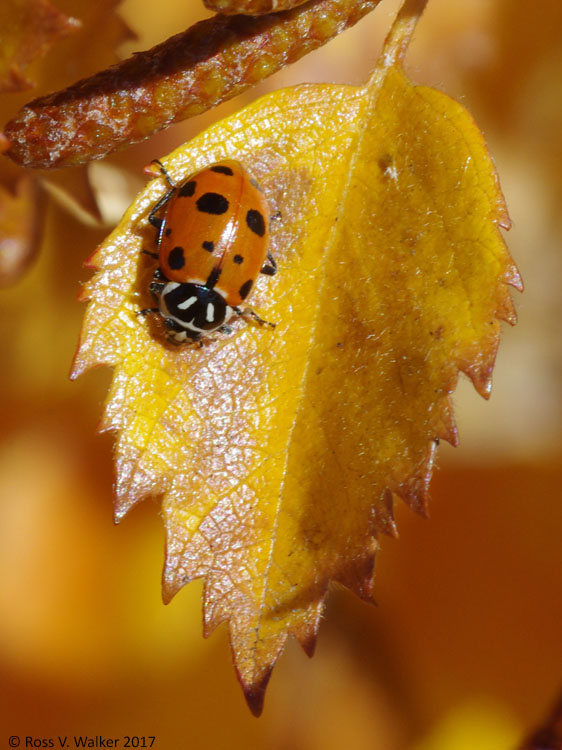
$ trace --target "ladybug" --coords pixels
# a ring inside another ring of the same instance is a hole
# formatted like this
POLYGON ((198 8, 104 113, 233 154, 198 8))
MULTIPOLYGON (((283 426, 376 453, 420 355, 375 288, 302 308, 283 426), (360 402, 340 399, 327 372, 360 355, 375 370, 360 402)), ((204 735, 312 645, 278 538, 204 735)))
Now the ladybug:
POLYGON ((178 184, 174 183, 161 163, 155 160, 171 188, 150 211, 149 221, 157 230, 157 253, 142 251, 159 261, 149 288, 159 307, 141 310, 141 314, 158 313, 163 317, 168 339, 174 343, 201 342, 213 331, 231 332, 228 322, 234 315, 252 319, 262 325, 276 326, 259 317, 253 310, 239 307, 249 297, 259 273, 274 275, 277 269, 276 262, 268 249, 270 212, 267 202, 256 182, 238 161, 225 160, 207 167, 178 184))

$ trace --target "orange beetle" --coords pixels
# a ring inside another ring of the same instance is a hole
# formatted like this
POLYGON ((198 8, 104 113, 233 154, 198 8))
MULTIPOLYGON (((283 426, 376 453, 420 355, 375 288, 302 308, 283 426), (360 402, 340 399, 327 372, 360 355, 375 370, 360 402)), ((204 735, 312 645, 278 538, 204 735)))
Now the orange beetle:
POLYGON ((267 202, 255 181, 238 161, 226 160, 207 167, 179 184, 174 184, 163 166, 157 161, 171 188, 150 212, 149 222, 158 229, 158 253, 144 252, 158 259, 159 263, 149 288, 159 307, 146 309, 142 313, 158 312, 163 316, 169 338, 175 342, 199 341, 214 330, 230 332, 227 322, 234 315, 250 317, 261 324, 274 325, 263 320, 250 309, 240 309, 239 305, 247 299, 259 273, 274 275, 277 269, 275 261, 268 250, 270 213, 267 202))

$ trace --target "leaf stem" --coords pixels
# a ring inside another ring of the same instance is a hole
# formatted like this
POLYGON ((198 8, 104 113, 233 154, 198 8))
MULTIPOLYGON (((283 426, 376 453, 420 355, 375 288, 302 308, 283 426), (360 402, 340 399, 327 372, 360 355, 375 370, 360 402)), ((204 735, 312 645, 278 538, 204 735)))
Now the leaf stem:
POLYGON ((418 22, 425 9, 428 0, 404 0, 403 4, 398 13, 386 38, 383 46, 382 59, 383 67, 386 68, 402 63, 407 51, 415 29, 418 22))

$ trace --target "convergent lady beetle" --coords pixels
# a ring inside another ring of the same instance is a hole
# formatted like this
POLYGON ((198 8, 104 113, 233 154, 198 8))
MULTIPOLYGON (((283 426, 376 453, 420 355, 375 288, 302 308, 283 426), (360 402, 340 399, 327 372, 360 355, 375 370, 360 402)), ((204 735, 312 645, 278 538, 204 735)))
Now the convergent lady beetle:
POLYGON ((171 188, 149 213, 149 221, 157 230, 157 253, 142 251, 160 261, 149 288, 159 307, 142 310, 141 314, 158 313, 163 317, 169 339, 176 343, 201 341, 212 331, 232 332, 227 323, 233 315, 249 317, 263 325, 276 326, 263 320, 252 310, 239 307, 249 296, 259 273, 274 275, 277 269, 275 261, 268 249, 270 212, 266 200, 255 181, 238 161, 226 160, 207 167, 177 185, 172 181, 163 165, 156 161, 171 188))

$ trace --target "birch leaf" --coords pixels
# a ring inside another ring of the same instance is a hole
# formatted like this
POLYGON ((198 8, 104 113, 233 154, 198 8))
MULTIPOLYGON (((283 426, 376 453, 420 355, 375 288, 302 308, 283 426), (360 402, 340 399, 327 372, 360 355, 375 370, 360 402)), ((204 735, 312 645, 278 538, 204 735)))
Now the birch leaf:
POLYGON ((414 2, 398 15, 376 68, 366 86, 304 85, 270 94, 236 115, 218 123, 162 161, 175 181, 225 157, 239 159, 259 180, 273 210, 282 212, 272 231, 278 275, 260 279, 251 301, 258 314, 278 325, 274 331, 237 321, 235 331, 202 348, 173 348, 164 342, 162 327, 138 316, 138 310, 151 304, 147 290, 153 267, 141 248, 154 248, 154 233, 147 221, 149 210, 168 188, 160 177, 149 184, 90 262, 99 270, 83 292, 90 300, 73 376, 99 363, 114 366, 115 374, 102 427, 117 431, 117 519, 148 495, 161 495, 167 542, 163 587, 166 602, 191 579, 205 577, 205 634, 227 621, 236 668, 251 709, 259 714, 270 671, 290 634, 311 654, 330 581, 339 581, 368 601, 372 597, 374 560, 379 533, 394 533, 392 502, 397 495, 423 514, 437 439, 457 440, 450 400, 460 369, 469 375, 481 396, 489 394, 501 320, 516 321, 507 285, 522 286, 498 228, 510 226, 498 180, 482 137, 467 111, 441 92, 410 83, 401 65, 417 16, 414 2))

